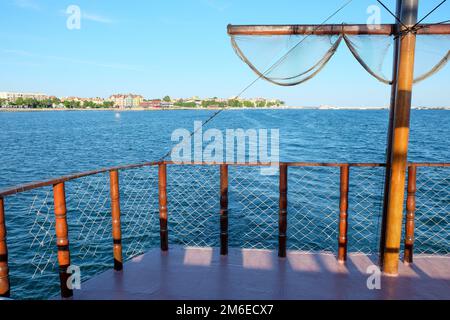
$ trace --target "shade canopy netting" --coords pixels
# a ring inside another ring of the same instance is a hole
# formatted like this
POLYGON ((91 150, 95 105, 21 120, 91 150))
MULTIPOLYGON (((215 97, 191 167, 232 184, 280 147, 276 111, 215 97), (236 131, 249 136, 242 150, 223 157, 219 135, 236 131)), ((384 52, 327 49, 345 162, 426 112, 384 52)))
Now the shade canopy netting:
MULTIPOLYGON (((345 43, 351 53, 359 63, 369 74, 382 83, 391 84, 393 52, 395 37, 387 35, 349 35, 345 34, 333 35, 310 35, 231 35, 231 43, 237 55, 260 77, 274 84, 282 86, 295 86, 311 79, 319 73, 331 59, 341 44, 345 43)), ((450 57, 450 35, 416 35, 415 83, 425 80, 445 67, 450 57)))

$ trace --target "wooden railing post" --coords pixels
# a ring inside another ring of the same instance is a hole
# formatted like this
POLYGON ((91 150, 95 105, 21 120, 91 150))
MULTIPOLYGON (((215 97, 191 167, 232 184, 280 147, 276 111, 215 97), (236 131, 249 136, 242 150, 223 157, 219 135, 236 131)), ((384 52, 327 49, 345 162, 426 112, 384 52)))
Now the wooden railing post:
POLYGON ((10 295, 9 269, 8 266, 8 255, 6 239, 6 228, 4 210, 4 201, 3 197, 0 197, 0 297, 9 297, 10 295))
POLYGON ((340 202, 339 225, 338 248, 338 261, 342 263, 346 261, 347 257, 347 247, 348 239, 347 235, 348 227, 348 204, 349 182, 349 165, 345 165, 340 167, 340 202))
POLYGON ((413 263, 413 256, 414 234, 415 221, 414 223, 415 216, 416 202, 415 196, 416 192, 416 166, 413 165, 408 168, 408 176, 407 203, 406 207, 407 211, 406 215, 405 230, 404 256, 404 263, 413 263))
POLYGON ((224 164, 220 166, 220 246, 221 244, 220 251, 220 255, 228 255, 228 165, 224 164))
POLYGON ((73 290, 68 287, 68 282, 67 284, 70 275, 66 272, 71 263, 70 259, 70 255, 68 233, 68 228, 66 212, 65 187, 64 182, 53 185, 55 224, 56 237, 57 243, 60 282, 61 296, 64 298, 68 298, 73 296, 73 290))
POLYGON ((166 164, 159 164, 159 201, 160 223, 160 245, 162 251, 168 251, 168 231, 167 224, 168 226, 167 203, 167 168, 166 164))
POLYGON ((280 165, 279 182, 279 242, 278 257, 286 257, 286 249, 287 227, 287 187, 288 189, 287 175, 288 167, 284 164, 280 165))
POLYGON ((119 271, 123 270, 122 247, 121 224, 120 197, 119 184, 119 175, 118 170, 111 170, 110 173, 110 192, 111 202, 112 224, 113 247, 114 265, 114 270, 119 271))

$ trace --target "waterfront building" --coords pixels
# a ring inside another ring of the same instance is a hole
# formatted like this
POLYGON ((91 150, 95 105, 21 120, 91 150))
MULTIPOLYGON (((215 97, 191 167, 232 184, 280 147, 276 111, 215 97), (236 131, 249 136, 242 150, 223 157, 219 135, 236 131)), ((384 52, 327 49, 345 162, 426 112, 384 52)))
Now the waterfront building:
POLYGON ((131 94, 117 94, 111 95, 108 100, 113 102, 115 107, 123 109, 124 108, 128 108, 139 107, 141 103, 142 103, 144 99, 143 96, 139 95, 131 94))
POLYGON ((131 108, 133 105, 133 99, 132 95, 127 95, 125 98, 125 107, 127 108, 131 108))
POLYGON ((139 107, 142 108, 150 108, 152 107, 151 102, 147 101, 144 101, 140 103, 139 107))
POLYGON ((142 101, 139 106, 143 108, 161 108, 161 99, 151 99, 153 100, 142 101))
POLYGON ((114 94, 116 95, 112 95, 109 97, 109 101, 112 101, 114 105, 114 107, 122 109, 125 108, 125 96, 120 94, 114 94))
POLYGON ((49 96, 45 94, 41 93, 29 93, 9 92, 0 92, 0 99, 4 99, 10 102, 15 102, 17 99, 22 98, 24 99, 29 98, 39 100, 39 101, 44 100, 49 98, 49 96))
POLYGON ((162 108, 171 108, 175 105, 171 102, 169 102, 161 101, 160 106, 162 108))
POLYGON ((139 107, 141 103, 142 103, 144 99, 143 96, 139 95, 132 95, 132 107, 139 107))

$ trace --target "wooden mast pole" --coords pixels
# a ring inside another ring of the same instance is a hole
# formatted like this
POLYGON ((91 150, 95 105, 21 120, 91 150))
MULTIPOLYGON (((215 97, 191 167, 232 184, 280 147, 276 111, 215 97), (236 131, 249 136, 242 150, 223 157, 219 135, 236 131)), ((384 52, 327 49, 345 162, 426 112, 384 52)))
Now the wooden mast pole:
POLYGON ((391 169, 387 207, 384 256, 383 261, 383 270, 386 275, 398 275, 399 256, 405 191, 405 180, 407 165, 407 160, 412 92, 414 73, 414 65, 416 36, 414 32, 407 32, 406 28, 411 27, 417 22, 418 4, 418 0, 402 0, 400 19, 402 22, 401 30, 406 32, 400 36, 397 79, 394 116, 394 123, 391 144, 391 169))
MULTIPOLYGON (((391 163, 392 139, 394 123, 395 105, 397 86, 398 59, 399 53, 399 38, 394 40, 393 57, 393 69, 392 76, 391 95, 388 128, 386 151, 386 158, 385 179, 384 190, 383 207, 380 238, 379 257, 379 264, 382 268, 384 256, 385 241, 386 222, 388 198, 391 173, 391 163)), ((401 12, 402 0, 397 0, 396 5, 396 16, 400 17, 401 12)), ((400 29, 400 24, 397 23, 397 33, 400 29)))

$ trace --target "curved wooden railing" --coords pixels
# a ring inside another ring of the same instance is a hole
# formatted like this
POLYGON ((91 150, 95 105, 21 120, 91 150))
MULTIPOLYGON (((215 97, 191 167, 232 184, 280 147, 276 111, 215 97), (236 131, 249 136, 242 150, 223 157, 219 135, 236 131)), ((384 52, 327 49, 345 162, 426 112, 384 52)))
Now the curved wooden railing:
MULTIPOLYGON (((163 251, 168 250, 167 203, 167 165, 176 165, 181 164, 168 161, 159 161, 121 166, 117 166, 68 175, 53 179, 20 185, 0 191, 0 296, 9 297, 10 291, 5 214, 4 209, 4 199, 9 196, 31 190, 51 186, 53 190, 55 222, 55 228, 57 243, 61 293, 62 297, 71 297, 73 293, 67 286, 67 269, 70 265, 70 253, 68 237, 68 227, 66 215, 65 182, 102 173, 109 173, 110 185, 114 269, 119 271, 123 269, 120 211, 120 203, 118 177, 118 171, 153 166, 158 166, 158 178, 160 234, 160 246, 163 251)), ((337 257, 340 262, 346 262, 347 251, 349 172, 352 167, 385 167, 385 163, 324 163, 302 162, 283 162, 278 164, 280 169, 279 180, 279 209, 278 232, 278 254, 281 258, 286 256, 287 211, 287 179, 289 167, 340 167, 340 187, 338 252, 337 257)), ((450 163, 410 163, 408 166, 407 209, 405 228, 405 242, 404 261, 411 263, 413 258, 415 198, 416 186, 416 173, 418 167, 450 167, 450 163)), ((274 166, 270 163, 225 163, 189 162, 181 165, 209 165, 220 166, 220 251, 222 255, 228 254, 228 166, 274 166)))
MULTIPOLYGON (((155 161, 136 164, 109 167, 96 170, 87 171, 36 182, 27 183, 12 187, 0 190, 0 197, 4 197, 15 194, 35 189, 54 185, 59 183, 66 182, 80 178, 106 172, 153 166, 164 164, 169 165, 175 165, 179 164, 186 165, 213 165, 242 166, 270 166, 274 164, 257 162, 251 163, 232 163, 188 162, 179 163, 171 161, 155 161)), ((385 167, 385 163, 337 163, 315 162, 279 162, 280 166, 284 165, 290 167, 361 167, 385 167)), ((450 163, 409 163, 407 167, 450 167, 450 163)))

